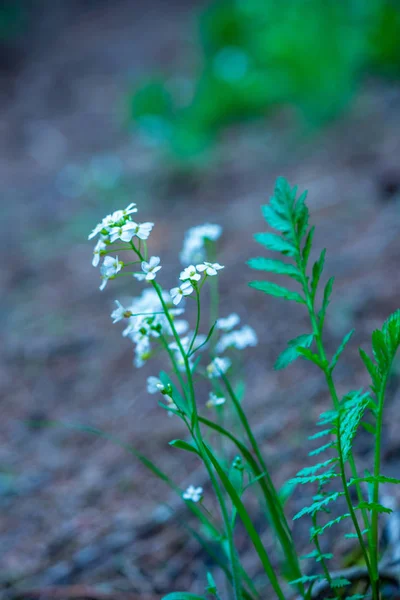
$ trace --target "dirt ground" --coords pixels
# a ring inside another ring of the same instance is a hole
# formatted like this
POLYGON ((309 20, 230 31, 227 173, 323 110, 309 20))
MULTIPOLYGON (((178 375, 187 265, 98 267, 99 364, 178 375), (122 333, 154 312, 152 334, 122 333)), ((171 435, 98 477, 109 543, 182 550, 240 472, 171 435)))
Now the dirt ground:
MULTIPOLYGON (((356 354, 358 345, 367 347, 371 331, 399 306, 400 128, 400 84, 393 82, 368 81, 347 115, 334 124, 307 137, 292 129, 292 115, 284 112, 272 121, 235 127, 225 133, 209 166, 190 175, 179 173, 122 126, 121 105, 128 86, 150 68, 173 70, 185 61, 196 61, 191 25, 192 7, 183 2, 77 2, 47 13, 35 24, 24 54, 0 74, 0 179, 2 183, 2 230, 0 386, 2 418, 0 422, 0 588, 15 596, 23 589, 62 585, 99 586, 105 597, 117 598, 117 591, 155 599, 174 588, 202 592, 206 570, 206 557, 165 505, 186 513, 178 499, 121 448, 91 435, 60 428, 33 428, 28 422, 35 418, 95 426, 135 445, 184 485, 203 480, 202 471, 166 443, 182 434, 179 423, 166 417, 144 386, 153 368, 133 369, 132 348, 109 318, 114 299, 131 293, 123 277, 99 293, 99 274, 91 265, 92 244, 86 234, 108 212, 135 200, 143 218, 157 223, 151 238, 152 253, 164 257, 163 281, 172 286, 179 268, 178 255, 186 228, 209 220, 224 226, 218 259, 226 267, 221 278, 221 300, 226 314, 235 310, 260 333, 260 345, 246 354, 247 391, 245 405, 258 434, 275 481, 280 485, 302 465, 307 453, 306 436, 311 433, 319 412, 330 405, 321 380, 309 364, 297 364, 283 374, 272 371, 274 361, 288 339, 308 330, 302 309, 270 299, 246 287, 253 275, 245 265, 246 259, 260 253, 251 235, 264 228, 259 208, 271 191, 277 174, 309 190, 309 203, 316 229, 315 247, 328 249, 327 273, 337 279, 327 325, 328 345, 332 350, 353 325, 357 329, 348 353, 349 362, 336 371, 340 391, 369 385, 356 354)), ((395 377, 388 402, 384 451, 387 474, 399 476, 400 395, 395 377)), ((309 490, 300 490, 289 510, 296 510, 309 490)), ((360 460, 369 462, 369 449, 360 439, 360 460)), ((307 543, 300 528, 296 533, 300 545, 307 543)))

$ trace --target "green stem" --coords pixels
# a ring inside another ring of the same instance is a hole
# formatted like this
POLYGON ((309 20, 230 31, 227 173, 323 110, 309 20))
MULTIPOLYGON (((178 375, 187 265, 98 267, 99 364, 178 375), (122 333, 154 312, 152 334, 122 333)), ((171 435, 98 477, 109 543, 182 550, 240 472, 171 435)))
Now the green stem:
POLYGON ((318 326, 317 316, 314 307, 314 298, 310 291, 304 262, 301 255, 300 244, 297 234, 293 229, 293 235, 296 242, 296 247, 297 251, 296 262, 301 275, 301 282, 317 348, 322 364, 321 369, 324 373, 326 382, 337 414, 337 446, 341 479, 346 502, 359 542, 367 569, 370 577, 374 600, 378 600, 379 598, 377 587, 374 578, 368 553, 351 499, 347 483, 340 431, 341 423, 341 408, 340 403, 332 376, 322 340, 322 334, 321 327, 318 326))
MULTIPOLYGON (((336 597, 340 600, 340 595, 338 589, 332 585, 332 578, 328 569, 325 558, 323 556, 319 542, 318 536, 317 534, 313 536, 313 540, 319 555, 319 561, 321 565, 327 580, 336 597)), ((314 527, 314 529, 317 529, 317 516, 315 512, 312 518, 314 527)))
MULTIPOLYGON (((232 577, 232 584, 234 592, 235 600, 242 600, 243 596, 240 577, 240 567, 233 538, 233 534, 230 524, 229 515, 224 496, 222 490, 214 473, 213 466, 207 453, 202 437, 199 425, 194 387, 192 374, 188 357, 183 347, 168 308, 162 295, 162 290, 155 280, 151 280, 151 284, 156 292, 164 311, 177 345, 184 361, 189 390, 189 395, 191 407, 191 432, 200 454, 208 473, 219 504, 224 524, 226 537, 228 542, 232 577)), ((132 250, 142 259, 141 253, 131 241, 132 250)))
POLYGON ((201 313, 200 300, 200 294, 198 289, 196 285, 195 287, 196 297, 197 311, 196 324, 193 336, 188 349, 187 354, 189 356, 190 356, 193 346, 198 334, 199 330, 201 313))
MULTIPOLYGON (((374 465, 374 472, 373 495, 372 499, 374 504, 379 504, 379 482, 378 478, 380 474, 381 452, 382 427, 384 402, 387 383, 387 375, 382 381, 377 399, 378 403, 376 426, 374 465)), ((378 581, 379 577, 378 562, 379 564, 379 533, 378 522, 379 514, 377 510, 372 510, 371 521, 371 558, 373 571, 375 580, 378 581)))

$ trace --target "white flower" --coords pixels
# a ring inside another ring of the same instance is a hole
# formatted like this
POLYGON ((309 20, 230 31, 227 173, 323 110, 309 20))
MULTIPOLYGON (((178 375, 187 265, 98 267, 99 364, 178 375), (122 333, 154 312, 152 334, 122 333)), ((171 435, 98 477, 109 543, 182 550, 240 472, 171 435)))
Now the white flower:
POLYGON ((147 390, 149 394, 155 394, 161 392, 164 388, 164 386, 159 378, 152 376, 151 376, 147 378, 147 390))
POLYGON ((204 272, 209 276, 213 276, 217 275, 217 271, 224 268, 224 266, 223 266, 218 263, 216 263, 204 262, 204 263, 196 265, 197 270, 200 272, 206 271, 204 272))
POLYGON ((136 204, 132 203, 124 210, 118 210, 111 214, 104 217, 102 221, 95 227, 88 237, 88 239, 91 239, 100 233, 103 229, 108 231, 112 227, 120 221, 126 218, 131 214, 137 211, 136 204))
POLYGON ((258 340, 254 329, 247 325, 241 329, 236 331, 232 331, 222 336, 216 346, 216 352, 223 352, 229 347, 234 347, 241 350, 249 346, 257 346, 258 340))
POLYGON ((162 268, 159 264, 161 258, 152 256, 149 261, 150 262, 142 261, 141 266, 143 273, 134 274, 134 277, 140 281, 141 280, 151 281, 156 278, 156 273, 162 268))
POLYGON ((227 371, 231 365, 231 360, 226 357, 217 357, 206 367, 208 378, 214 378, 219 377, 227 371))
POLYGON ((100 291, 104 289, 107 283, 108 279, 115 277, 117 273, 121 270, 123 266, 123 262, 118 260, 118 257, 114 258, 110 256, 106 256, 102 265, 100 269, 103 281, 100 287, 100 291))
POLYGON ((188 296, 192 293, 194 289, 190 282, 186 281, 179 287, 172 288, 170 291, 173 303, 176 305, 178 305, 184 296, 188 296))
POLYGON ((201 275, 197 272, 196 268, 194 265, 190 265, 181 272, 180 276, 180 280, 184 281, 187 280, 199 281, 201 279, 201 275))
POLYGON ((182 264, 201 261, 205 259, 204 240, 207 239, 215 241, 220 237, 222 230, 220 225, 206 223, 206 224, 194 227, 193 227, 186 232, 183 248, 180 257, 182 264))
POLYGON ((137 224, 131 221, 127 221, 126 223, 121 226, 116 227, 112 227, 109 232, 109 238, 111 243, 115 242, 118 238, 119 239, 124 242, 129 243, 136 234, 137 224))
POLYGON ((225 331, 229 331, 231 330, 240 322, 240 318, 238 314, 234 313, 233 313, 228 316, 229 317, 223 318, 219 318, 217 321, 216 325, 217 329, 219 329, 225 331))
POLYGON ((210 392, 209 396, 209 400, 206 403, 206 407, 209 408, 216 406, 219 406, 224 404, 226 400, 225 397, 216 395, 214 392, 210 392))
POLYGON ((146 222, 147 223, 136 224, 138 223, 133 223, 135 227, 134 230, 134 234, 138 237, 143 240, 147 240, 151 232, 154 225, 154 223, 146 222))
POLYGON ((195 488, 195 487, 191 485, 187 489, 183 494, 182 496, 184 500, 192 501, 196 503, 200 501, 203 495, 203 489, 204 488, 200 487, 195 488))
POLYGON ((92 265, 95 267, 97 267, 99 263, 100 259, 100 252, 106 248, 106 245, 102 239, 99 239, 97 242, 93 252, 93 256, 92 265))
POLYGON ((117 307, 111 314, 111 318, 113 319, 113 323, 115 323, 125 318, 127 318, 131 316, 132 315, 131 311, 130 311, 124 307, 122 305, 117 299, 116 301, 117 307))

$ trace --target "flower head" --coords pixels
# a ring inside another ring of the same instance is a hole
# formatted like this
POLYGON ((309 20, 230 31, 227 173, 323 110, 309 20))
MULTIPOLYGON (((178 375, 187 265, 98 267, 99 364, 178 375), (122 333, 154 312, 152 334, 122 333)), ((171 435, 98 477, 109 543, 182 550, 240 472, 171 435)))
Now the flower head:
POLYGON ((229 347, 234 347, 241 350, 249 346, 256 346, 258 342, 257 336, 253 328, 247 325, 236 331, 232 331, 222 335, 219 341, 216 346, 216 352, 223 352, 229 347))
POLYGON ((147 240, 151 232, 154 225, 154 223, 146 222, 147 223, 142 223, 140 224, 134 223, 134 235, 143 240, 147 240))
POLYGON ((217 271, 222 269, 225 267, 217 263, 215 263, 205 262, 200 264, 196 265, 196 269, 200 272, 201 272, 205 271, 206 275, 210 276, 214 276, 217 275, 217 271))
POLYGON ((129 243, 136 234, 136 229, 137 225, 132 221, 127 221, 122 225, 116 227, 112 227, 109 232, 109 239, 111 243, 115 242, 118 239, 124 242, 129 243))
POLYGON ((130 318, 128 317, 132 316, 132 312, 124 307, 117 299, 116 301, 117 307, 111 314, 111 318, 113 319, 113 323, 115 323, 125 318, 130 318))
POLYGON ((195 487, 191 485, 187 489, 183 494, 182 496, 184 500, 192 501, 196 503, 200 501, 203 495, 203 489, 204 488, 200 487, 195 488, 195 487))
POLYGON ((222 232, 222 229, 220 225, 206 223, 202 225, 190 228, 186 233, 183 248, 180 257, 182 264, 186 264, 194 262, 199 262, 205 259, 205 251, 204 244, 205 240, 216 241, 220 236, 222 232))
POLYGON ((216 378, 227 372, 227 371, 231 365, 231 360, 226 357, 217 357, 206 367, 207 374, 209 378, 216 378))
POLYGON ((114 258, 110 256, 106 256, 100 269, 103 281, 100 287, 100 291, 104 289, 106 285, 108 280, 115 277, 117 273, 121 270, 123 266, 123 262, 118 260, 118 257, 114 258))
POLYGON ((101 251, 105 249, 106 245, 104 241, 100 238, 97 242, 93 252, 93 256, 92 265, 95 267, 97 267, 100 261, 100 257, 101 251))
POLYGON ((180 280, 185 281, 187 280, 198 281, 201 279, 201 275, 198 273, 196 268, 194 265, 190 265, 183 270, 180 275, 180 280))
POLYGON ((147 378, 147 390, 149 394, 154 394, 158 393, 165 388, 161 381, 158 377, 151 376, 147 378))
POLYGON ((172 300, 175 305, 178 305, 184 296, 188 296, 189 295, 193 292, 194 288, 193 287, 189 281, 185 281, 180 287, 176 287, 171 289, 170 292, 172 300))
POLYGON ((134 277, 139 280, 143 280, 150 281, 156 278, 156 273, 163 267, 159 266, 160 258, 154 256, 150 258, 149 262, 144 261, 141 263, 142 273, 134 274, 134 277))
POLYGON ((223 318, 219 318, 217 321, 216 325, 217 329, 224 331, 230 331, 240 322, 240 318, 238 314, 234 313, 233 313, 228 316, 229 317, 223 318))
POLYGON ((97 225, 89 235, 87 239, 91 239, 97 235, 104 230, 105 235, 106 233, 107 235, 111 228, 118 225, 124 225, 123 221, 127 220, 132 213, 137 212, 136 203, 131 203, 126 209, 122 210, 118 210, 111 214, 104 217, 102 221, 97 225))
POLYGON ((216 395, 214 392, 210 392, 209 396, 209 400, 206 403, 206 407, 209 408, 217 406, 223 405, 226 401, 225 397, 216 395))

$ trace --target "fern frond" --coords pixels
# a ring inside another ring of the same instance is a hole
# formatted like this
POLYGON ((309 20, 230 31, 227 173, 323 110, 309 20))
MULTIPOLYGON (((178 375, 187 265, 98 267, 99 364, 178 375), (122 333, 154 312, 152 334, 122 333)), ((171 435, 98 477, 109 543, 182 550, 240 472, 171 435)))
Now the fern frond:
POLYGON ((311 506, 305 507, 294 516, 293 520, 300 518, 305 515, 312 515, 321 510, 324 510, 330 502, 335 502, 339 497, 344 496, 344 492, 334 492, 313 503, 311 506))

